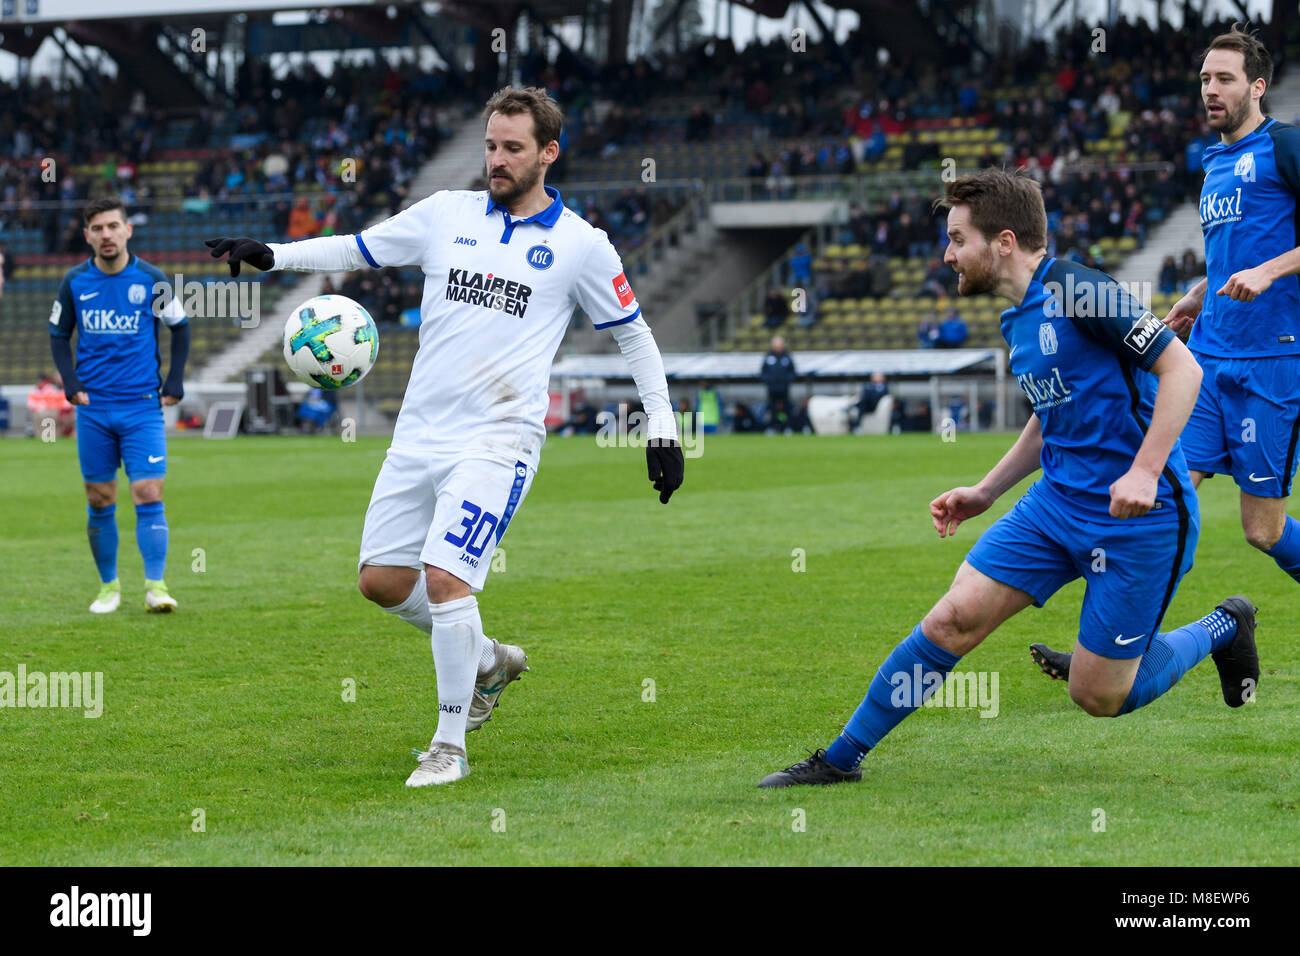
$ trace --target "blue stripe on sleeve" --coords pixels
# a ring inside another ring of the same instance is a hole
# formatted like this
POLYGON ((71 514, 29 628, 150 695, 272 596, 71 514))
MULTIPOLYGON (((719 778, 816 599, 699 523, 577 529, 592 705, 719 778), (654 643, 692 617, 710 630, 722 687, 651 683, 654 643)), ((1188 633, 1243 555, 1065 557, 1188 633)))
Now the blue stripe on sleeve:
POLYGON ((372 256, 366 246, 359 233, 355 237, 357 244, 363 256, 369 265, 373 268, 381 268, 372 256))
POLYGON ((609 322, 597 324, 593 323, 593 329, 600 330, 615 326, 628 323, 640 316, 641 312, 639 306, 634 313, 626 317, 609 322))

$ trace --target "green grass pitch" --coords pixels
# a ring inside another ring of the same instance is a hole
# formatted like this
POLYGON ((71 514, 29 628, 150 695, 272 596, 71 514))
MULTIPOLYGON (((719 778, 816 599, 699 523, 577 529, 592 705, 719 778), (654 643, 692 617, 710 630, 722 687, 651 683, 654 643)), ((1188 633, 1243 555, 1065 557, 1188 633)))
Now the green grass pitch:
POLYGON ((1232 483, 1218 478, 1204 486, 1201 546, 1165 621, 1170 628, 1206 613, 1225 595, 1242 591, 1259 603, 1263 671, 1258 702, 1236 711, 1224 706, 1208 659, 1155 704, 1122 719, 1090 719, 1028 660, 1032 640, 1072 644, 1083 589, 1079 582, 1006 624, 958 667, 999 673, 999 715, 986 720, 974 709, 926 709, 908 719, 865 761, 862 785, 760 792, 756 780, 834 739, 883 658, 940 596, 972 542, 1022 489, 944 542, 930 528, 926 503, 941 490, 978 480, 1014 437, 961 435, 954 444, 929 436, 846 438, 708 436, 669 507, 651 494, 640 450, 599 448, 592 439, 553 439, 480 601, 487 634, 524 645, 533 670, 507 691, 492 723, 469 737, 470 777, 447 787, 410 790, 402 785, 436 723, 429 638, 366 603, 354 587, 362 515, 387 442, 305 439, 172 440, 167 496, 171 543, 167 580, 181 607, 173 616, 146 615, 132 507, 119 503, 123 609, 101 619, 85 610, 97 590, 73 441, 0 443, 0 566, 3 570, 0 671, 102 671, 103 716, 66 709, 0 709, 0 863, 60 865, 369 864, 1294 864, 1300 861, 1300 648, 1297 586, 1241 538, 1232 483))

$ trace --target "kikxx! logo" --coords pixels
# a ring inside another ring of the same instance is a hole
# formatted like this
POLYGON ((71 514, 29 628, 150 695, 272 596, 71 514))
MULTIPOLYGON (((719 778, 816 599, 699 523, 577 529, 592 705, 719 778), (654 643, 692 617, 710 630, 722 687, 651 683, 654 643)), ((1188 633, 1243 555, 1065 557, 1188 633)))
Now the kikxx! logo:
POLYGON ((493 275, 452 268, 449 273, 446 295, 448 301, 463 302, 511 315, 524 316, 533 289, 525 284, 493 275))
POLYGON ((1239 187, 1231 193, 1221 197, 1217 191, 1203 197, 1200 202, 1199 209, 1201 221, 1203 226, 1216 224, 1221 222, 1236 221, 1242 217, 1242 189, 1239 187))
POLYGON ((118 314, 115 309, 92 309, 81 312, 82 329, 87 332, 114 334, 132 334, 139 331, 140 319, 140 312, 118 314))
POLYGON ((1064 384, 1059 367, 1053 367, 1053 376, 1046 378, 1035 377, 1032 372, 1017 376, 1017 382, 1030 400, 1036 411, 1056 406, 1072 401, 1072 394, 1069 388, 1064 384))

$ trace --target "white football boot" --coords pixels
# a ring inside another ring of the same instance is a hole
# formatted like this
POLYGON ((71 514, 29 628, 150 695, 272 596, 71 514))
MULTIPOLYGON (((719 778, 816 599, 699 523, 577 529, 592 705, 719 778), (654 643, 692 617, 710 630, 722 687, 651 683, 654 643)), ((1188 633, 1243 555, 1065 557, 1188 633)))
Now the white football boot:
POLYGON ((164 581, 146 581, 146 610, 152 613, 170 613, 178 607, 177 601, 170 595, 164 581))
POLYGON ((487 673, 477 677, 466 725, 466 733, 476 730, 489 720, 505 688, 530 668, 526 665, 527 657, 522 648, 493 641, 495 646, 496 658, 494 665, 487 673))
POLYGON ((89 607, 90 612, 98 614, 110 613, 116 611, 120 604, 120 584, 118 578, 110 582, 102 584, 101 589, 96 599, 89 607))
POLYGON ((417 750, 412 751, 419 759, 419 764, 406 781, 406 787, 416 787, 445 784, 464 778, 470 773, 465 751, 461 748, 449 744, 431 741, 430 750, 422 752, 417 750))

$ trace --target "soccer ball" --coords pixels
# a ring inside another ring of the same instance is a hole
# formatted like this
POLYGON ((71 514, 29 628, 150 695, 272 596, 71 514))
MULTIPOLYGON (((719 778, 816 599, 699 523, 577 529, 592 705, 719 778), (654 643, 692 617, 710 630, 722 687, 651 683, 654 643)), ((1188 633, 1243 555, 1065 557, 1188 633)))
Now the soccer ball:
POLYGON ((377 327, 366 309, 348 297, 335 294, 324 294, 309 299, 293 310, 285 325, 283 336, 283 353, 287 364, 300 380, 324 389, 337 389, 353 385, 366 375, 375 362, 378 349, 377 327))

